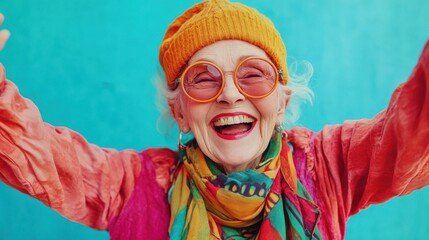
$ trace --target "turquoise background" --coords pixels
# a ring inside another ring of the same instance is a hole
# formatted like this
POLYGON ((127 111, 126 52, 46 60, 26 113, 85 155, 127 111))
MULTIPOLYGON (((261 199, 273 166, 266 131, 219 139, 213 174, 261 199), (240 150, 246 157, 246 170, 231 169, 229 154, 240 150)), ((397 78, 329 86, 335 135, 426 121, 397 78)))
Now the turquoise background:
MULTIPOLYGON (((39 107, 45 121, 55 125, 67 126, 81 133, 90 141, 99 145, 118 149, 131 148, 139 150, 149 147, 167 146, 175 149, 176 136, 174 131, 167 137, 156 129, 159 114, 156 104, 155 77, 160 68, 157 57, 158 48, 164 32, 171 21, 196 1, 78 0, 69 1, 35 0, 0 1, 0 11, 6 15, 5 27, 11 30, 12 36, 4 51, 0 52, 0 59, 7 69, 7 77, 15 82, 23 95, 33 100, 39 107)), ((316 94, 314 104, 304 106, 302 116, 298 124, 319 131, 323 125, 342 122, 347 119, 369 118, 385 108, 395 87, 409 76, 429 35, 429 0, 389 0, 313 1, 309 0, 295 1, 276 0, 266 1, 248 0, 247 4, 255 7, 272 19, 281 33, 288 48, 288 56, 300 60, 308 60, 313 64, 315 72, 310 85, 316 94)), ((36 240, 73 239, 108 239, 107 233, 93 230, 65 219, 35 200, 0 183, 0 240, 32 239, 36 240)), ((400 197, 379 206, 372 206, 351 219, 348 224, 347 239, 426 239, 429 231, 429 189, 425 188, 405 197, 400 197)))

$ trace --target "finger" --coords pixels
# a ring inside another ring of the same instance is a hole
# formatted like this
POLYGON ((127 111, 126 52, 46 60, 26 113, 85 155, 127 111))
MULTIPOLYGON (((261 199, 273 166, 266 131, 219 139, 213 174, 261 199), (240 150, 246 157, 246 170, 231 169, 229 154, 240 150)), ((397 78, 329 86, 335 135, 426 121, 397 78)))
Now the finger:
POLYGON ((3 22, 4 20, 4 16, 1 12, 0 14, 0 26, 3 22))
POLYGON ((9 38, 10 36, 10 32, 7 30, 1 30, 0 33, 0 50, 2 50, 6 42, 9 38))
POLYGON ((4 90, 2 89, 1 89, 3 85, 3 83, 5 80, 5 70, 3 64, 0 63, 0 91, 4 90))

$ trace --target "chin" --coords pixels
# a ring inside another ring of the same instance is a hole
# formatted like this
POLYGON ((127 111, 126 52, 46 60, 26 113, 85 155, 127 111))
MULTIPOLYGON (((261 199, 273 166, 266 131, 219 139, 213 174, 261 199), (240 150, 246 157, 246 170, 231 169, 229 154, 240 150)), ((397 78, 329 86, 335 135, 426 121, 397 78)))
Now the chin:
POLYGON ((212 154, 207 154, 212 160, 228 169, 238 169, 245 170, 254 166, 256 161, 258 163, 263 151, 259 149, 266 149, 260 145, 256 146, 255 141, 248 142, 243 139, 240 140, 224 142, 220 144, 215 144, 214 148, 212 154), (249 152, 249 149, 254 150, 249 152))

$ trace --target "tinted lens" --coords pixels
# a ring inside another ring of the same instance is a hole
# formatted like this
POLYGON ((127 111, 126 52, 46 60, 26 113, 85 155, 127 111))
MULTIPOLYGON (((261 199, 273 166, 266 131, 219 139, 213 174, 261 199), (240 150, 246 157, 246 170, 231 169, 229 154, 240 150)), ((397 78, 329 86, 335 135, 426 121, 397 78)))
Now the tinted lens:
POLYGON ((182 79, 183 83, 183 89, 190 97, 200 101, 206 101, 211 99, 215 97, 219 92, 222 86, 222 75, 220 71, 213 65, 208 63, 197 63, 192 65, 185 71, 182 79))
POLYGON ((241 63, 241 64, 236 71, 236 79, 238 87, 246 94, 251 97, 263 97, 271 93, 276 85, 277 81, 277 75, 275 67, 269 62, 265 60, 261 59, 248 59, 241 63))

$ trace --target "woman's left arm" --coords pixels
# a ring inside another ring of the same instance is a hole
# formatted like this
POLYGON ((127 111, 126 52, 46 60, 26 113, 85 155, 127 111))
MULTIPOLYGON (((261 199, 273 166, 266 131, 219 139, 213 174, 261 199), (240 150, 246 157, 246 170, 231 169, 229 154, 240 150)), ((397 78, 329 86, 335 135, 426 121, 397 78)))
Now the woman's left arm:
POLYGON ((396 89, 386 110, 380 113, 374 118, 369 120, 347 121, 343 125, 327 126, 316 136, 315 143, 316 156, 314 170, 320 195, 330 212, 338 217, 338 221, 344 223, 348 217, 367 207, 371 204, 384 202, 395 196, 404 195, 423 187, 429 185, 429 42, 427 42, 422 54, 415 68, 408 81, 402 84, 396 89))

